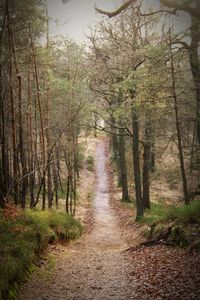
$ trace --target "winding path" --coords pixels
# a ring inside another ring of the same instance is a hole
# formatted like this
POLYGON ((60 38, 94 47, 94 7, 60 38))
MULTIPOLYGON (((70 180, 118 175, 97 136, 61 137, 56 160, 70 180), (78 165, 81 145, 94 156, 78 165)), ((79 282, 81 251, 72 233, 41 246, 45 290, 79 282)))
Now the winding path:
POLYGON ((110 205, 109 200, 109 195, 108 176, 106 168, 107 158, 105 148, 105 141, 98 139, 96 147, 96 158, 95 162, 96 180, 96 185, 94 201, 94 223, 93 228, 90 233, 84 235, 75 245, 71 246, 63 256, 58 259, 56 269, 50 280, 44 280, 37 278, 34 283, 30 281, 26 284, 21 293, 21 300, 44 300, 46 299, 51 300, 56 299, 60 300, 73 299, 87 300, 92 299, 117 299, 115 300, 131 299, 133 292, 133 282, 130 284, 128 272, 129 264, 123 252, 127 246, 121 234, 116 215, 110 205))

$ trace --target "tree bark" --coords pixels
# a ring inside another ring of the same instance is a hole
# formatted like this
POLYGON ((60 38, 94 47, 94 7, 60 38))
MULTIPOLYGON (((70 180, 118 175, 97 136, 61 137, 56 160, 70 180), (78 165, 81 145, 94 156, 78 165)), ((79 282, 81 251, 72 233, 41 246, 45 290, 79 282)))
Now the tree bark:
POLYGON ((117 170, 117 176, 118 186, 120 187, 122 185, 121 178, 120 162, 119 155, 119 136, 118 138, 116 127, 115 129, 116 124, 115 119, 113 115, 111 115, 111 123, 113 127, 111 129, 113 133, 112 136, 112 147, 113 157, 116 164, 117 170))
POLYGON ((7 26, 8 33, 8 37, 9 57, 9 78, 10 84, 9 93, 11 108, 11 121, 12 141, 12 147, 13 153, 12 157, 13 169, 13 194, 15 204, 18 205, 19 201, 19 186, 18 181, 19 183, 18 168, 19 165, 18 160, 17 148, 16 129, 16 122, 15 107, 15 103, 13 91, 13 57, 12 46, 11 25, 11 21, 9 11, 9 1, 7 0, 6 3, 7 26))
POLYGON ((198 47, 200 39, 200 20, 192 16, 191 21, 191 44, 189 48, 189 57, 191 69, 192 74, 195 88, 196 102, 196 128, 195 126, 196 133, 195 135, 197 138, 198 145, 200 145, 200 65, 198 51, 198 47))
POLYGON ((133 136, 132 140, 133 154, 134 172, 135 184, 136 204, 136 220, 138 220, 142 215, 143 217, 143 207, 141 181, 140 163, 139 150, 139 130, 138 117, 137 112, 134 106, 134 104, 133 103, 131 108, 132 122, 133 136))
POLYGON ((146 121, 145 128, 145 138, 144 143, 143 162, 143 208, 146 209, 150 209, 150 174, 151 156, 151 133, 150 122, 146 121))
POLYGON ((189 202, 189 197, 187 181, 185 167, 183 152, 182 142, 181 135, 179 116, 179 112, 177 100, 175 74, 174 65, 174 61, 173 57, 172 48, 170 44, 170 51, 171 67, 172 87, 172 94, 174 102, 174 106, 175 116, 176 125, 178 144, 179 158, 180 164, 180 168, 182 179, 183 188, 183 192, 184 196, 185 204, 188 204, 189 202))
POLYGON ((18 65, 15 47, 13 32, 12 27, 11 28, 11 39, 13 56, 17 80, 18 82, 18 117, 19 137, 19 143, 20 161, 22 170, 21 187, 20 196, 20 200, 22 208, 25 208, 26 202, 26 195, 28 183, 26 175, 27 173, 27 162, 26 155, 24 147, 24 131, 23 127, 22 108, 22 80, 18 65))
POLYGON ((37 65, 36 58, 35 49, 33 41, 33 39, 30 26, 29 27, 30 37, 32 53, 33 55, 33 59, 35 75, 36 87, 38 105, 40 122, 41 130, 41 146, 40 144, 42 155, 42 165, 43 163, 42 171, 42 185, 43 189, 42 198, 42 209, 45 210, 46 202, 46 165, 45 167, 46 161, 46 156, 45 141, 44 128, 44 124, 42 110, 41 104, 40 93, 39 81, 37 65))
POLYGON ((119 157, 120 173, 121 179, 120 179, 122 190, 122 201, 127 201, 129 200, 128 187, 127 172, 127 168, 125 152, 125 138, 123 134, 124 134, 123 129, 119 129, 119 146, 118 144, 119 152, 119 157))

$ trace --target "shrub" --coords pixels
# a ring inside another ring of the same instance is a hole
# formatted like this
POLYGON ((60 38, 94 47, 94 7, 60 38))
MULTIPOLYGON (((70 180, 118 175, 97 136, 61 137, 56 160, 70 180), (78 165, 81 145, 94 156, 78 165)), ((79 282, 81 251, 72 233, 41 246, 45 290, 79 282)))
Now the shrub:
POLYGON ((0 262, 1 266, 0 271, 0 299, 15 299, 18 283, 25 279, 30 271, 33 262, 37 254, 44 250, 48 243, 61 239, 65 241, 79 237, 82 230, 81 224, 72 217, 63 212, 47 211, 27 210, 19 214, 17 218, 13 219, 4 219, 2 210, 0 213, 1 217, 0 222, 0 262))

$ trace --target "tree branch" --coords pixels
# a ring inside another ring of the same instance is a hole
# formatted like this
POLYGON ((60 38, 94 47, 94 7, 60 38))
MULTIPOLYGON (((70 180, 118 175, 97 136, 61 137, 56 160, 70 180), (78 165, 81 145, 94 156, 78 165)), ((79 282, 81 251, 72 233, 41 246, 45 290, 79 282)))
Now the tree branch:
POLYGON ((180 10, 184 11, 197 18, 200 18, 200 12, 198 8, 194 8, 189 5, 189 3, 192 3, 192 1, 188 1, 184 3, 183 2, 181 3, 180 1, 178 2, 174 0, 160 0, 160 3, 170 8, 174 8, 176 10, 180 10))
POLYGON ((104 15, 109 16, 107 17, 111 18, 116 16, 125 10, 132 4, 137 1, 135 0, 130 0, 126 2, 122 5, 116 10, 112 12, 108 12, 100 9, 96 7, 96 4, 95 7, 96 12, 97 12, 104 15))
POLYGON ((139 8, 139 11, 140 15, 145 17, 148 16, 154 15, 160 13, 166 13, 175 15, 177 11, 176 9, 171 10, 167 10, 163 9, 153 12, 147 13, 142 13, 139 8))
POLYGON ((189 50, 190 48, 190 47, 186 42, 179 40, 173 40, 175 41, 171 41, 170 44, 178 44, 182 45, 185 49, 189 50))
MULTIPOLYGON (((148 14, 141 14, 142 16, 146 16, 154 14, 161 12, 166 12, 171 14, 175 14, 177 10, 181 10, 184 11, 197 18, 200 18, 200 11, 197 6, 197 8, 195 8, 191 7, 188 3, 191 3, 191 1, 187 1, 186 3, 178 3, 174 0, 160 0, 160 3, 169 8, 173 8, 175 10, 170 11, 164 10, 162 10, 148 14)), ((100 9, 95 6, 95 10, 99 13, 107 16, 110 18, 114 17, 118 15, 125 10, 132 4, 136 2, 136 0, 129 0, 122 5, 116 10, 112 12, 108 12, 100 9)))

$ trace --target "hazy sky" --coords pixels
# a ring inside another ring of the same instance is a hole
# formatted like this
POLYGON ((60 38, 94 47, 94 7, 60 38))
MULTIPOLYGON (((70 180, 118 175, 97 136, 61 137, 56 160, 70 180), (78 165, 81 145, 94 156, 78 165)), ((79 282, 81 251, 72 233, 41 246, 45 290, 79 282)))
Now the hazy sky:
POLYGON ((94 8, 96 4, 100 8, 107 10, 112 10, 119 6, 122 0, 70 0, 65 4, 63 4, 62 0, 48 0, 48 5, 49 15, 52 19, 50 23, 50 30, 53 35, 58 34, 62 34, 70 36, 72 38, 80 41, 84 39, 84 32, 88 32, 88 25, 94 26, 95 20, 97 21, 101 18, 99 14, 96 13, 94 8), (58 19, 61 23, 57 25, 53 19, 58 19))
MULTIPOLYGON (((67 0, 65 5, 62 0, 48 0, 48 5, 49 17, 51 17, 50 26, 50 34, 53 36, 59 34, 67 35, 67 36, 78 41, 82 41, 86 38, 84 32, 89 33, 88 25, 89 26, 93 27, 95 23, 103 17, 94 11, 95 4, 100 8, 109 11, 111 11, 119 7, 123 0, 67 0), (59 22, 54 22, 56 18, 59 22)), ((189 19, 187 15, 176 17, 177 27, 178 31, 185 28, 189 26, 189 19)), ((147 0, 148 5, 150 2, 154 8, 159 9, 159 0, 147 0)))

